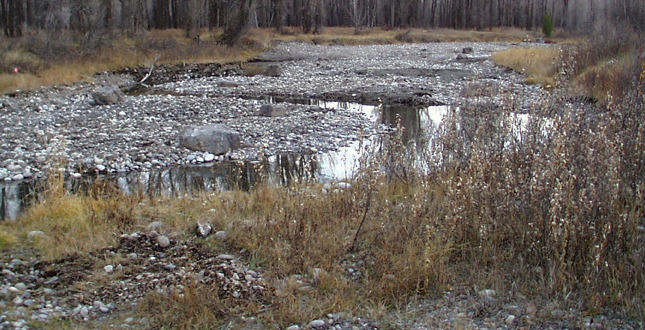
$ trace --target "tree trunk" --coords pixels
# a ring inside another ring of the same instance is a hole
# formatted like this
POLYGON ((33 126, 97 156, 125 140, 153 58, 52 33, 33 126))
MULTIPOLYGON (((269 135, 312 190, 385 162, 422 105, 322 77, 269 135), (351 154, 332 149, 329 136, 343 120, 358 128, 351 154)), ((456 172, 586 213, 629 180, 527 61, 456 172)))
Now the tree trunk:
POLYGON ((241 38, 246 32, 248 28, 250 17, 251 19, 251 10, 254 4, 254 0, 243 0, 238 3, 237 11, 232 22, 230 22, 224 32, 221 39, 221 43, 228 46, 233 46, 238 43, 241 38))

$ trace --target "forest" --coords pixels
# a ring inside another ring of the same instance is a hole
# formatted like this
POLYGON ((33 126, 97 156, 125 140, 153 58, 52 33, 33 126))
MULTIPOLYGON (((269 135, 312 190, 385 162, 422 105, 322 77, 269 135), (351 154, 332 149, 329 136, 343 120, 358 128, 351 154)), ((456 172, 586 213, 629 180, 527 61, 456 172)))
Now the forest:
POLYGON ((325 27, 343 26, 356 28, 357 33, 363 28, 445 28, 482 30, 497 27, 512 27, 530 29, 539 27, 546 14, 550 16, 555 27, 569 31, 589 31, 599 23, 614 20, 628 23, 638 30, 645 29, 645 1, 641 0, 0 0, 3 32, 6 37, 20 37, 34 30, 58 31, 69 30, 85 33, 113 29, 119 29, 130 32, 148 29, 184 29, 188 34, 201 28, 222 29, 241 32, 244 27, 267 27, 282 31, 287 27, 300 27, 304 33, 316 33, 325 27))

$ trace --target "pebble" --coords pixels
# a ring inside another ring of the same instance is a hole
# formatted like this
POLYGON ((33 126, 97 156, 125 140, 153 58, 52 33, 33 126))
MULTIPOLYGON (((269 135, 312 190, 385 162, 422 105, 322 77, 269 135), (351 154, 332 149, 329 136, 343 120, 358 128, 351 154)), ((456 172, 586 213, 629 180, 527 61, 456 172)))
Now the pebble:
POLYGON ((226 232, 224 231, 218 231, 214 234, 214 238, 218 240, 222 241, 226 240, 227 236, 226 232))
POLYGON ((15 297, 12 302, 13 302, 14 305, 18 306, 23 304, 24 300, 20 297, 15 297))
POLYGON ((84 306, 80 308, 79 314, 84 318, 88 318, 89 314, 89 309, 85 306, 84 306))
POLYGON ((296 325, 292 325, 290 326, 285 330, 299 330, 301 329, 300 326, 296 325))
POLYGON ((42 231, 30 231, 27 235, 28 238, 41 237, 45 236, 45 233, 42 231))
POLYGON ((158 233, 162 231, 163 229, 163 223, 159 221, 155 221, 146 226, 146 232, 149 233, 153 232, 153 231, 158 233))
POLYGON ((21 291, 26 291, 27 289, 27 288, 26 284, 25 284, 21 282, 16 284, 15 283, 15 288, 21 291))
POLYGON ((18 165, 12 164, 5 166, 5 168, 10 172, 18 172, 22 170, 22 167, 18 165))
POLYGON ((212 154, 207 152, 203 156, 204 161, 206 162, 210 162, 214 161, 215 157, 216 156, 212 154))
POLYGON ((507 318, 506 316, 505 323, 510 326, 511 325, 514 323, 516 317, 513 315, 509 315, 507 318))
POLYGON ((114 266, 112 265, 106 265, 104 268, 105 272, 108 273, 108 274, 113 272, 114 268, 114 266))
POLYGON ((310 327, 315 328, 321 328, 325 326, 326 324, 325 320, 317 319, 312 321, 309 324, 310 327))
POLYGON ((170 244, 170 239, 167 237, 163 235, 159 235, 161 236, 157 236, 156 240, 160 247, 165 248, 169 246, 170 244))

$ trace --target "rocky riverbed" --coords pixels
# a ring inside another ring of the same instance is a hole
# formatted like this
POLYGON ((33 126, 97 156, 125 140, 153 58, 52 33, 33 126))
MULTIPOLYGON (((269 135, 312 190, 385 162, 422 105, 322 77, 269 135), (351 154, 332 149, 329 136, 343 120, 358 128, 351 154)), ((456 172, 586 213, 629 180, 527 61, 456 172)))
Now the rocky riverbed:
MULTIPOLYGON (((0 329, 35 329, 45 325, 52 329, 63 324, 76 324, 75 328, 156 329, 162 325, 136 312, 143 297, 159 293, 158 299, 174 299, 185 294, 191 284, 212 289, 217 298, 212 299, 231 308, 252 302, 264 306, 271 306, 271 301, 283 291, 296 290, 303 292, 315 291, 324 273, 321 269, 313 268, 303 274, 287 274, 283 279, 266 280, 260 271, 254 271, 246 266, 243 257, 230 254, 218 254, 196 241, 194 233, 167 232, 160 222, 153 222, 141 230, 120 236, 117 244, 84 255, 76 254, 52 261, 42 261, 33 251, 24 249, 3 251, 0 257, 0 329)), ((389 329, 642 329, 643 323, 613 315, 587 315, 582 308, 565 306, 561 303, 483 288, 457 287, 448 289, 440 297, 421 299, 384 314, 379 318, 370 318, 340 310, 303 323, 290 325, 289 330, 314 329, 354 330, 389 329)), ((266 325, 254 317, 239 317, 231 320, 226 329, 265 329, 266 325)), ((228 240, 226 232, 219 231, 211 234, 208 240, 224 244, 228 240)), ((359 271, 361 264, 360 260, 343 265, 348 276, 359 271)), ((44 233, 31 232, 28 239, 41 239, 44 233)), ((154 311, 148 316, 153 317, 162 311, 154 311)), ((238 225, 249 226, 244 220, 238 225)))
MULTIPOLYGON (((307 104, 307 100, 329 100, 373 104, 396 104, 408 106, 459 105, 466 102, 513 103, 518 112, 528 108, 545 92, 538 87, 524 85, 520 75, 495 66, 488 58, 493 52, 516 46, 508 43, 453 43, 365 46, 321 46, 285 43, 260 56, 254 64, 222 66, 197 65, 149 68, 97 75, 89 82, 16 93, 0 98, 0 139, 0 179, 16 181, 38 175, 52 168, 63 168, 72 177, 83 173, 143 171, 157 167, 233 160, 252 160, 265 155, 323 153, 340 148, 359 138, 389 132, 389 128, 362 112, 307 104), (188 125, 221 124, 240 132, 242 148, 220 155, 188 150, 180 145, 179 133, 188 125), (90 94, 101 86, 130 86, 148 76, 148 86, 111 105, 96 105, 90 94), (295 102, 275 104, 269 109, 270 98, 295 102), (270 74, 256 74, 264 67, 272 67, 270 74)), ((0 329, 28 329, 67 321, 81 328, 154 328, 153 321, 131 312, 150 293, 184 292, 186 282, 195 281, 217 290, 222 300, 240 302, 250 299, 263 303, 285 289, 314 290, 321 270, 311 269, 302 274, 285 274, 284 278, 265 280, 261 272, 246 267, 243 254, 216 254, 197 242, 193 233, 168 232, 153 222, 147 227, 119 237, 118 244, 84 255, 72 255, 55 261, 44 261, 31 250, 4 250, 0 258, 0 329)), ((290 325, 289 329, 446 329, 584 328, 597 329, 641 329, 643 324, 610 315, 587 315, 583 309, 484 288, 449 288, 442 296, 417 301, 394 312, 385 312, 383 319, 368 318, 339 310, 301 324, 290 325)), ((236 319, 230 328, 263 329, 263 324, 253 317, 236 319)), ((359 276, 361 259, 342 266, 349 279, 359 276)), ((227 240, 225 231, 212 234, 210 240, 227 240)), ((36 240, 47 233, 30 232, 28 240, 36 240)))
POLYGON ((487 59, 493 52, 514 46, 507 43, 448 43, 371 46, 323 46, 283 43, 264 54, 254 62, 242 65, 197 65, 149 68, 97 75, 91 81, 68 86, 45 87, 34 91, 13 93, 0 98, 0 120, 3 124, 0 133, 0 180, 19 180, 39 175, 51 168, 64 168, 70 176, 78 176, 83 173, 144 171, 150 168, 228 160, 252 160, 262 156, 296 153, 305 154, 324 153, 345 146, 362 135, 369 136, 386 132, 388 128, 375 122, 360 112, 291 103, 279 104, 279 116, 265 115, 269 96, 302 101, 310 99, 346 101, 368 104, 403 104, 413 106, 444 104, 457 105, 470 99, 499 102, 503 99, 531 100, 542 92, 538 87, 524 85, 517 74, 496 66, 487 59), (222 124, 240 133, 243 147, 223 155, 192 151, 179 145, 179 133, 189 125, 222 124), (146 76, 147 87, 113 105, 95 105, 91 93, 102 86, 120 86, 125 89, 146 76), (262 65, 273 67, 271 74, 262 74, 262 65), (472 54, 462 55, 464 48, 472 48, 472 54))

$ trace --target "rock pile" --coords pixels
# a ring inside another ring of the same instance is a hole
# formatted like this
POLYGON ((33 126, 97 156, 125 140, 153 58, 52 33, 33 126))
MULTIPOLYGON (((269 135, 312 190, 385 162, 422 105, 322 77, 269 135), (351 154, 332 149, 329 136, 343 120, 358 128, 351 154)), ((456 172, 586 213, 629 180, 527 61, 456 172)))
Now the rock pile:
POLYGON ((152 292, 163 294, 182 293, 188 282, 213 288, 221 300, 243 303, 249 300, 268 304, 272 298, 274 290, 264 279, 261 274, 247 268, 232 255, 217 255, 197 243, 170 238, 164 235, 137 233, 120 236, 118 245, 86 255, 72 255, 56 261, 43 261, 14 259, 0 262, 2 273, 0 288, 0 329, 26 329, 28 323, 33 321, 46 322, 56 318, 86 321, 104 317, 121 308, 136 304, 143 297, 152 292), (165 242, 160 241, 161 236, 166 238, 165 242), (97 286, 90 283, 104 283, 97 286))

